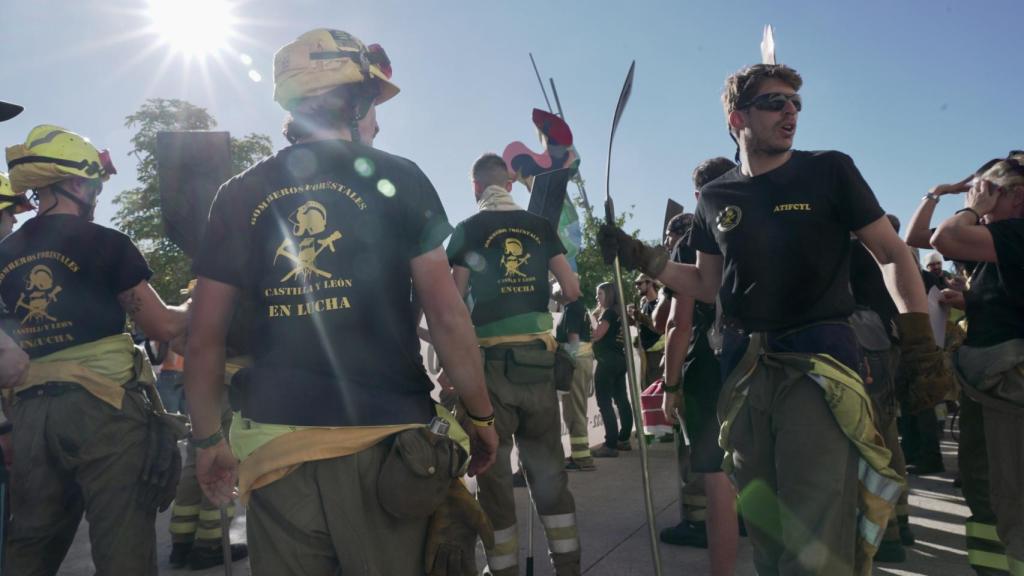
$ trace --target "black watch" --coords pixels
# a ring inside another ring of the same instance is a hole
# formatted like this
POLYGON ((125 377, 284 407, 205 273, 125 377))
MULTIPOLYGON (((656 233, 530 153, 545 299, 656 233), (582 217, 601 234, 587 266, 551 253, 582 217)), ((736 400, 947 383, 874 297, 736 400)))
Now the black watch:
POLYGON ((198 439, 191 435, 189 441, 193 448, 200 449, 208 449, 220 443, 224 438, 222 431, 219 429, 207 437, 198 439))

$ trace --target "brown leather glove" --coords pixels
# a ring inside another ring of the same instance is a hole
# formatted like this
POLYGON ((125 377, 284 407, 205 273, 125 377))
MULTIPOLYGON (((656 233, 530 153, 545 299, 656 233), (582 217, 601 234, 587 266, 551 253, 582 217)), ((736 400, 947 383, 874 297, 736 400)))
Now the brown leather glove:
POLYGON ((138 493, 139 502, 145 509, 156 508, 161 512, 165 511, 174 500, 182 468, 182 461, 177 441, 184 436, 185 425, 177 418, 165 413, 152 413, 149 420, 146 456, 139 479, 142 486, 138 493))
POLYGON ((901 356, 901 379, 905 388, 900 394, 908 403, 911 414, 932 408, 945 400, 946 396, 954 387, 953 375, 947 363, 944 351, 936 345, 927 313, 907 313, 899 315, 896 319, 900 339, 899 344, 901 356))
POLYGON ((477 502, 459 479, 454 479, 449 488, 447 496, 431 518, 428 530, 426 547, 425 568, 428 576, 477 576, 475 558, 477 537, 482 539, 486 548, 494 548, 494 532, 490 521, 477 502))
POLYGON ((667 251, 661 246, 651 247, 627 234, 619 228, 604 223, 600 228, 598 234, 598 242, 601 249, 602 256, 606 264, 612 264, 617 255, 622 268, 630 270, 639 270, 652 277, 657 277, 665 268, 669 259, 667 251))

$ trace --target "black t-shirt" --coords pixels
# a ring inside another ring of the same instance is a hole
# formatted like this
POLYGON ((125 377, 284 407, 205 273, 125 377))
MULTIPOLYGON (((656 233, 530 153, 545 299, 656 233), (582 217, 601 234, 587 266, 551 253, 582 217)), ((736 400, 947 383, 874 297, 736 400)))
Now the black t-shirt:
POLYGON ((523 210, 479 212, 457 225, 447 248, 450 264, 470 269, 470 292, 474 302, 472 319, 479 332, 480 327, 512 317, 529 313, 547 313, 550 290, 548 279, 549 259, 566 251, 553 226, 544 218, 523 210))
POLYGON ((836 151, 815 152, 793 151, 790 160, 775 170, 750 178, 737 167, 702 188, 689 245, 701 252, 723 255, 724 269, 720 293, 724 316, 738 320, 746 329, 757 331, 779 330, 828 319, 846 318, 855 308, 849 285, 849 233, 873 222, 884 215, 872 192, 849 157, 836 151))
POLYGON ((579 298, 565 306, 563 313, 556 327, 556 340, 561 343, 568 343, 568 335, 574 333, 578 335, 580 342, 590 342, 592 330, 587 314, 586 307, 579 298))
POLYGON ((416 314, 411 297, 411 259, 439 247, 451 229, 433 184, 412 161, 339 139, 291 145, 222 185, 214 201, 201 250, 194 263, 195 274, 240 288, 254 305, 251 348, 254 364, 242 395, 242 414, 258 422, 318 426, 377 425, 428 421, 433 413, 429 396, 432 385, 420 361, 416 314))
POLYGON ((119 294, 150 278, 152 273, 141 253, 127 236, 115 230, 103 227, 73 215, 59 214, 32 218, 0 244, 0 299, 5 309, 4 329, 34 359, 68 348, 125 332, 126 314, 117 299, 119 294))
POLYGON ((877 313, 885 327, 889 329, 899 312, 897 307, 887 289, 879 266, 865 246, 858 240, 851 240, 853 245, 850 264, 850 275, 851 287, 856 304, 868 308, 877 313))
POLYGON ((595 357, 598 361, 607 361, 625 358, 625 348, 623 342, 622 328, 619 313, 614 309, 606 309, 602 314, 599 321, 608 322, 609 327, 604 336, 593 344, 593 349, 595 357))
MULTIPOLYGON (((638 328, 638 332, 641 345, 644 350, 648 349, 657 343, 661 335, 646 325, 641 322, 638 328)), ((655 298, 645 302, 641 307, 641 312, 648 317, 652 318, 659 299, 655 298)))
MULTIPOLYGON (((707 340, 708 330, 712 328, 716 319, 716 304, 694 300, 694 307, 691 325, 691 335, 688 356, 696 351, 701 340, 707 340)), ((696 251, 688 245, 684 237, 683 241, 678 242, 674 248, 671 255, 672 261, 684 264, 696 264, 696 251)))
POLYGON ((992 235, 998 263, 986 262, 978 263, 968 283, 968 288, 965 293, 966 315, 968 327, 964 346, 988 347, 1013 339, 1024 339, 1024 219, 1010 219, 988 224, 987 228, 992 235))

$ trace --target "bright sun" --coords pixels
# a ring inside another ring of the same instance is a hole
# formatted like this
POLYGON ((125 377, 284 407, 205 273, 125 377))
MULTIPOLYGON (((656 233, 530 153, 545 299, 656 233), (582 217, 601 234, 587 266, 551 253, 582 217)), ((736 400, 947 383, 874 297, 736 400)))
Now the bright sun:
POLYGON ((148 0, 150 17, 153 23, 153 28, 172 49, 189 56, 203 57, 214 54, 227 47, 229 38, 233 35, 236 21, 230 0, 148 0))

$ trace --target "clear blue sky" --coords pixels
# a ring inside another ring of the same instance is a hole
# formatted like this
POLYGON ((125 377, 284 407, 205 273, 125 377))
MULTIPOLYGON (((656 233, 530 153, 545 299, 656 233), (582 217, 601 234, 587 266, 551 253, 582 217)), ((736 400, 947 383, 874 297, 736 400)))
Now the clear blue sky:
MULTIPOLYGON (((757 63, 762 25, 774 24, 780 61, 795 67, 805 78, 804 103, 795 145, 802 149, 838 149, 852 156, 886 208, 906 222, 924 192, 934 184, 961 179, 987 159, 1024 146, 1024 78, 1020 73, 1021 5, 1011 0, 965 2, 924 0, 840 2, 818 1, 518 1, 306 0, 238 2, 235 11, 241 20, 229 49, 203 67, 171 52, 150 32, 145 0, 37 0, 5 3, 0 26, 4 76, 0 98, 25 104, 26 113, 0 126, 0 143, 20 143, 33 125, 52 122, 87 135, 98 145, 110 148, 120 171, 106 186, 96 220, 108 224, 115 210, 110 202, 118 191, 136 185, 125 118, 149 98, 181 98, 206 108, 234 135, 256 132, 271 135, 277 148, 286 144, 279 133, 284 113, 272 100, 272 55, 278 47, 315 26, 340 28, 387 48, 402 94, 380 107, 377 147, 415 160, 434 182, 454 223, 475 211, 467 175, 471 162, 483 151, 501 152, 507 143, 518 139, 537 149, 529 110, 545 105, 526 54, 532 50, 545 77, 554 76, 583 161, 581 168, 593 201, 603 199, 605 158, 612 111, 630 60, 638 61, 634 91, 616 140, 612 188, 619 210, 635 205, 631 227, 640 227, 642 238, 658 238, 666 199, 673 198, 693 210, 690 170, 705 157, 733 154, 718 98, 724 78, 743 65, 757 63), (263 81, 252 82, 238 55, 249 54, 263 81)), ((959 208, 959 201, 943 200, 939 217, 959 208)))

